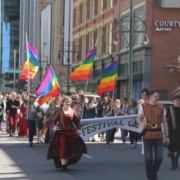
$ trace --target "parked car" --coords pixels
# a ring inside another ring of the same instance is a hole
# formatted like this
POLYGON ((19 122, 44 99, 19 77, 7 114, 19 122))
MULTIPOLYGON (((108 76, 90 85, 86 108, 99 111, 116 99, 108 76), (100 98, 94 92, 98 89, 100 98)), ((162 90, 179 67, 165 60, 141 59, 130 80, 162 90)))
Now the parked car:
POLYGON ((173 105, 173 102, 171 101, 167 101, 162 100, 158 101, 158 103, 163 104, 165 108, 166 108, 173 105))
POLYGON ((88 102, 90 98, 95 97, 98 104, 100 102, 101 98, 100 96, 96 94, 86 93, 84 94, 85 98, 86 99, 88 99, 86 101, 88 102))
POLYGON ((158 102, 158 103, 163 104, 166 108, 166 106, 170 106, 174 104, 173 103, 172 101, 167 101, 161 100, 159 101, 158 102))

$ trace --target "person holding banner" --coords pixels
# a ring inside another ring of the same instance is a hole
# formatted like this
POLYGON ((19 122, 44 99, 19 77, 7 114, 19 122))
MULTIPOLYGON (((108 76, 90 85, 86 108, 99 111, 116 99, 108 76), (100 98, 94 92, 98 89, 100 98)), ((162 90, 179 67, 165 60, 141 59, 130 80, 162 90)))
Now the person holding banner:
MULTIPOLYGON (((98 113, 97 108, 97 104, 98 106, 97 101, 95 97, 90 97, 89 101, 86 103, 85 101, 86 114, 86 118, 96 118, 98 113)), ((95 141, 95 137, 94 136, 90 138, 93 143, 95 141)))
POLYGON ((165 108, 161 105, 157 103, 159 99, 159 93, 156 91, 151 91, 150 94, 150 98, 148 103, 144 103, 140 106, 138 114, 137 123, 144 128, 143 140, 144 146, 145 163, 146 173, 148 180, 158 180, 158 178, 157 173, 159 169, 162 162, 163 156, 163 146, 164 148, 163 141, 163 133, 161 127, 163 126, 166 137, 165 141, 166 145, 169 145, 170 141, 169 140, 169 135, 167 122, 166 117, 166 113, 165 108))
MULTIPOLYGON (((104 97, 100 100, 100 101, 97 106, 98 115, 97 116, 98 118, 103 117, 103 112, 105 109, 106 104, 108 103, 108 99, 104 97)), ((98 138, 99 136, 101 141, 105 141, 105 132, 100 132, 102 133, 98 133, 98 138)))
MULTIPOLYGON (((129 104, 127 112, 128 115, 138 114, 138 108, 136 100, 132 98, 129 99, 129 104)), ((136 148, 139 137, 139 133, 138 132, 130 131, 129 132, 129 137, 131 145, 132 150, 134 148, 136 148)))
MULTIPOLYGON (((129 108, 129 103, 128 98, 124 97, 123 100, 122 105, 121 103, 121 107, 124 113, 127 114, 128 106, 129 108)), ((128 130, 124 129, 120 129, 121 131, 121 137, 124 144, 126 142, 126 138, 128 135, 128 130)))
MULTIPOLYGON (((114 133, 116 130, 116 128, 112 128, 114 129, 110 129, 106 131, 106 147, 110 147, 110 145, 114 140, 114 134, 116 133, 114 133)), ((105 108, 103 112, 103 117, 109 117, 113 116, 112 105, 111 107, 111 102, 108 102, 105 106, 105 108)))
MULTIPOLYGON (((125 115, 125 113, 121 107, 122 106, 121 101, 120 99, 115 99, 113 106, 115 107, 113 107, 114 115, 117 116, 121 116, 125 115)), ((121 138, 123 142, 123 145, 126 141, 126 137, 128 135, 124 133, 126 132, 127 134, 128 131, 123 129, 119 129, 121 130, 121 138)))

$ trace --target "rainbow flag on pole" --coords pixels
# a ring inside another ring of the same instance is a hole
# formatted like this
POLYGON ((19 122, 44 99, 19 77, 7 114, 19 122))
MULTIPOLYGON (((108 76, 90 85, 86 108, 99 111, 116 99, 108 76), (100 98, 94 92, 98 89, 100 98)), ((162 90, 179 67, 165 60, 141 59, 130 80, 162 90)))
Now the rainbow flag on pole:
POLYGON ((43 104, 44 103, 49 99, 53 97, 59 97, 60 93, 60 87, 58 81, 58 80, 54 71, 51 66, 49 66, 48 71, 44 79, 39 87, 36 92, 37 95, 40 96, 39 100, 39 104, 43 104))
POLYGON ((91 68, 92 70, 93 61, 95 56, 96 50, 95 48, 94 48, 90 50, 87 54, 86 60, 76 69, 70 74, 70 77, 71 81, 86 80, 88 80, 90 78, 91 68))
POLYGON ((30 80, 34 79, 35 76, 38 71, 39 67, 38 56, 38 50, 34 47, 27 41, 26 40, 27 55, 27 59, 22 68, 22 70, 19 78, 23 80, 32 79, 30 80))
POLYGON ((118 60, 116 60, 106 68, 103 72, 101 80, 96 92, 97 94, 101 96, 104 92, 109 92, 114 90, 116 86, 117 82, 118 72, 118 60))

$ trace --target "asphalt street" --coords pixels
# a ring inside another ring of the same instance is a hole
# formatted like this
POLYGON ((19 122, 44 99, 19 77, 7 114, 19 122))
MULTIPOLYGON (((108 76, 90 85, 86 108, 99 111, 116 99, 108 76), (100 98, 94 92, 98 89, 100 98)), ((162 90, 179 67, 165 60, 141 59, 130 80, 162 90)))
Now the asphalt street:
MULTIPOLYGON (((68 171, 64 173, 61 172, 60 169, 55 169, 54 165, 52 160, 47 160, 46 156, 47 152, 48 144, 36 144, 36 138, 35 141, 34 147, 29 147, 27 137, 18 137, 17 135, 14 137, 9 137, 4 128, 0 135, 0 179, 7 180, 53 180, 58 180, 62 179, 69 180, 134 180, 146 180, 144 164, 144 158, 141 153, 142 145, 140 141, 136 149, 131 149, 128 140, 126 144, 122 144, 120 138, 120 134, 121 133, 117 132, 115 141, 110 148, 106 147, 104 142, 100 142, 97 136, 96 138, 96 142, 86 142, 88 151, 88 156, 82 156, 81 160, 77 164, 70 166, 68 171)), ((179 180, 180 176, 180 168, 173 171, 169 170, 170 168, 170 160, 167 156, 167 149, 168 148, 164 147, 164 157, 162 165, 159 172, 159 180, 179 180)))

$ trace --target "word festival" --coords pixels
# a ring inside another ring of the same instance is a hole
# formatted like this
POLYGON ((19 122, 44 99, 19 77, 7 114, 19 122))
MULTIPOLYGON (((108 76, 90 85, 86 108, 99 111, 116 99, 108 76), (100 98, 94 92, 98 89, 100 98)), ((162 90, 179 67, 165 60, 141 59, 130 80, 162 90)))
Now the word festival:
POLYGON ((107 117, 91 119, 82 119, 81 122, 81 136, 83 139, 87 139, 92 136, 101 132, 103 132, 110 129, 116 128, 120 128, 129 130, 137 132, 140 132, 144 129, 138 125, 136 121, 137 117, 137 115, 126 115, 128 116, 123 116, 107 117))

